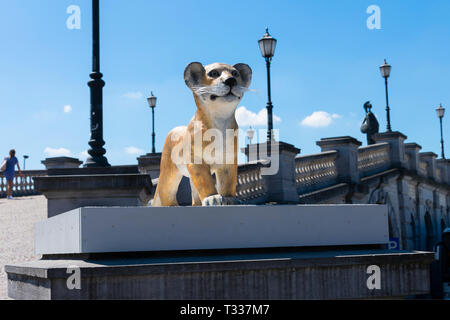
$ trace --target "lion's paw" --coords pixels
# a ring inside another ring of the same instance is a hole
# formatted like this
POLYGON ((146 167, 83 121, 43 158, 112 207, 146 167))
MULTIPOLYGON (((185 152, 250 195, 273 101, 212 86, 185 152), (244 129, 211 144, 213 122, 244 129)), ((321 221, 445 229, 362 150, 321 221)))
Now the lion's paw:
POLYGON ((236 205, 240 204, 240 202, 237 198, 231 197, 224 197, 220 195, 214 195, 209 197, 208 197, 203 200, 202 203, 203 206, 223 206, 236 205))

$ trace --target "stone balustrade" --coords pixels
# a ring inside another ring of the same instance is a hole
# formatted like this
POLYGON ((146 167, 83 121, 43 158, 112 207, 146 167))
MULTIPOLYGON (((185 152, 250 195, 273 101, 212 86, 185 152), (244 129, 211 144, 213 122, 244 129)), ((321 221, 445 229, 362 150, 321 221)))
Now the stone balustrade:
MULTIPOLYGON (((12 195, 16 197, 21 196, 29 196, 38 194, 39 193, 35 190, 33 178, 42 176, 46 175, 46 170, 29 170, 27 171, 22 171, 24 177, 21 177, 17 172, 14 179, 13 184, 13 190, 12 195)), ((0 198, 7 197, 7 183, 6 179, 2 173, 0 173, 0 198)))
POLYGON ((390 147, 388 143, 384 142, 386 143, 381 143, 364 147, 359 148, 358 153, 358 170, 361 177, 364 177, 372 174, 378 172, 388 169, 390 166, 390 159, 389 155, 390 151, 390 147))
POLYGON ((329 151, 317 154, 297 157, 295 160, 296 182, 297 190, 299 194, 323 188, 337 183, 338 174, 335 162, 338 156, 338 151, 329 151))
MULTIPOLYGON (((299 197, 306 194, 343 183, 348 183, 358 185, 362 179, 396 168, 403 169, 436 183, 450 185, 450 161, 443 159, 436 160, 437 155, 431 152, 420 152, 421 146, 414 143, 404 143, 407 137, 398 132, 380 134, 376 136, 377 144, 361 147, 361 143, 352 137, 340 137, 323 139, 317 143, 322 149, 321 153, 296 157, 280 157, 280 168, 294 167, 295 191, 299 197)), ((269 159, 267 164, 260 162, 247 163, 239 166, 238 187, 238 197, 243 201, 257 204, 277 201, 272 199, 271 193, 284 192, 292 186, 279 184, 275 180, 261 174, 261 168, 265 165, 271 165, 269 159)), ((285 173, 291 172, 285 169, 285 173)), ((287 191, 292 193, 292 189, 287 191)))
POLYGON ((249 203, 263 203, 267 196, 267 191, 264 179, 261 173, 261 169, 266 165, 268 161, 256 161, 258 162, 249 163, 239 166, 238 170, 237 195, 240 200, 249 203))

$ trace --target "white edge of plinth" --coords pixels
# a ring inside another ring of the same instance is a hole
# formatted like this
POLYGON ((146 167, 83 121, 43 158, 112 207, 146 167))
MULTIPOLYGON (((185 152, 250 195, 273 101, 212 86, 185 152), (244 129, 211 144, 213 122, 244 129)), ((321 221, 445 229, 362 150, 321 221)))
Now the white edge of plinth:
POLYGON ((36 255, 47 254, 46 252, 54 252, 58 254, 63 254, 59 251, 64 251, 65 254, 77 254, 82 251, 81 242, 81 212, 84 208, 79 208, 47 219, 36 223, 34 229, 35 233, 34 246, 34 251, 36 255), (67 235, 65 237, 61 235, 67 235))

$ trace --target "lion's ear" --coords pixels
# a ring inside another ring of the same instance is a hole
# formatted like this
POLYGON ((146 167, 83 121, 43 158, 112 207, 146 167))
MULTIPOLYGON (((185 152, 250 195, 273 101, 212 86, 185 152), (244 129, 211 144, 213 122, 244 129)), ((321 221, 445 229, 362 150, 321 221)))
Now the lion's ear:
POLYGON ((202 64, 198 62, 193 62, 188 65, 185 70, 184 74, 184 78, 187 85, 190 88, 201 86, 203 85, 203 80, 206 72, 202 64))
POLYGON ((252 69, 246 64, 240 63, 233 66, 235 69, 239 71, 241 77, 242 83, 243 86, 247 88, 251 86, 250 85, 252 80, 252 69))

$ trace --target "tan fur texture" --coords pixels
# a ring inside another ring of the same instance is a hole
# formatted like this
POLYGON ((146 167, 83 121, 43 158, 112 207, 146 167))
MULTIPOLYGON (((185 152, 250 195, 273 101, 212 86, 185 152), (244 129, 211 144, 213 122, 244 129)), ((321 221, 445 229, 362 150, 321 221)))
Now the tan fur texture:
POLYGON ((193 92, 197 110, 195 115, 187 127, 178 127, 172 130, 167 137, 163 149, 160 170, 160 175, 154 199, 152 203, 153 206, 178 206, 176 196, 179 184, 183 176, 187 176, 191 179, 192 199, 192 205, 196 206, 227 205, 235 203, 237 180, 237 170, 238 140, 237 135, 238 125, 235 119, 235 111, 244 93, 250 85, 252 74, 250 67, 244 64, 238 64, 234 66, 218 63, 205 66, 196 62, 188 65, 185 71, 185 81, 187 85, 193 92), (201 137, 201 143, 194 144, 197 135, 201 133, 202 138, 209 129, 223 133, 223 157, 234 160, 211 164, 205 157, 203 152, 211 142, 205 142, 201 137), (185 159, 189 158, 189 161, 175 163, 173 159, 173 153, 180 154, 185 159), (190 154, 177 152, 190 144, 190 154), (234 130, 235 134, 231 136, 226 134, 227 130, 234 130), (231 148, 224 148, 231 144, 235 146, 231 148))

